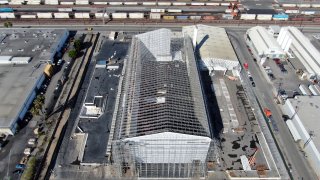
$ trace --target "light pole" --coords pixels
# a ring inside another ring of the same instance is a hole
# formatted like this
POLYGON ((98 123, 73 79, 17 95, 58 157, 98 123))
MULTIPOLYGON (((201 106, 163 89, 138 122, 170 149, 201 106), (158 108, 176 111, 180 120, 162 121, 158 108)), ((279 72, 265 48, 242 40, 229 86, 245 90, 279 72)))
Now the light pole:
POLYGON ((305 149, 305 148, 312 140, 312 139, 315 135, 314 136, 314 131, 310 131, 309 134, 310 137, 308 139, 304 144, 303 149, 305 149))

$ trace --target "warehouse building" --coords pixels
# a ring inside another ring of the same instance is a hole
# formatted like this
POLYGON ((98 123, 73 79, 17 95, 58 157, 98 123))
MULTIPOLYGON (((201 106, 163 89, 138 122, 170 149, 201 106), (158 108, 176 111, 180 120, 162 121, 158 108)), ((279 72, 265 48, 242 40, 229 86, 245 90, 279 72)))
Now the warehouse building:
POLYGON ((290 53, 292 53, 298 58, 305 68, 308 74, 307 75, 308 78, 311 79, 317 78, 319 81, 320 77, 320 59, 319 61, 320 54, 318 50, 314 47, 308 38, 304 36, 302 32, 295 27, 294 27, 288 26, 290 27, 282 27, 280 31, 280 33, 277 39, 278 42, 281 46, 285 52, 289 52, 290 49, 290 53))
POLYGON ((245 38, 247 44, 250 48, 254 56, 259 60, 263 58, 284 58, 286 54, 285 53, 280 46, 276 40, 267 30, 267 29, 261 26, 256 26, 247 30, 245 38))
POLYGON ((112 149, 112 159, 115 165, 119 166, 119 175, 122 176, 129 173, 140 178, 179 178, 204 177, 206 172, 207 162, 214 153, 210 151, 213 144, 211 137, 212 135, 203 96, 196 62, 193 53, 192 40, 188 37, 183 37, 181 35, 174 35, 169 29, 161 29, 134 36, 132 40, 131 51, 128 60, 125 65, 125 73, 122 85, 118 109, 115 113, 117 118, 114 130, 112 149))
POLYGON ((320 179, 320 152, 319 154, 320 146, 320 126, 317 125, 319 120, 320 104, 320 96, 296 96, 296 98, 288 99, 283 106, 284 112, 289 116, 291 120, 287 120, 287 124, 295 141, 299 144, 305 153, 308 160, 320 179))
POLYGON ((18 127, 17 122, 23 119, 38 91, 45 79, 44 70, 47 64, 51 63, 56 53, 60 51, 67 38, 69 33, 65 30, 37 29, 11 29, 9 30, 1 30, 0 41, 0 91, 0 134, 9 134, 13 135, 18 127))
POLYGON ((202 63, 201 64, 202 69, 208 69, 209 71, 216 70, 235 70, 239 68, 239 62, 226 32, 224 28, 202 25, 195 25, 191 26, 187 26, 183 27, 183 34, 188 37, 192 38, 194 45, 198 51, 202 63))

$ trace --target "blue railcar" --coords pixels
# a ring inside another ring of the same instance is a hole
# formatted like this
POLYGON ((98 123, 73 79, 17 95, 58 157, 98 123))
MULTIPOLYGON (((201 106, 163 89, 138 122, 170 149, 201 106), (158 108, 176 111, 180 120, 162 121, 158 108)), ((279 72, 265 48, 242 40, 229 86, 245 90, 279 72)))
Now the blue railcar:
POLYGON ((13 9, 11 8, 0 8, 0 13, 2 13, 13 12, 13 9))

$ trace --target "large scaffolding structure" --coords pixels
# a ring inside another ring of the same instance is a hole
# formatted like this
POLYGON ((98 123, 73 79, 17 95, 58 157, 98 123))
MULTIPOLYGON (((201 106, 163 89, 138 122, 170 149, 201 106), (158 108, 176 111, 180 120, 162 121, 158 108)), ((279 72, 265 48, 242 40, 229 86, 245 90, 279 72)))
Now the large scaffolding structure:
POLYGON ((166 29, 158 30, 138 35, 133 38, 130 52, 129 59, 126 63, 126 72, 122 85, 120 98, 115 125, 115 130, 112 143, 112 160, 114 165, 118 167, 118 172, 119 176, 133 176, 141 178, 179 178, 202 177, 206 176, 207 162, 215 159, 213 150, 215 146, 211 138, 212 134, 210 129, 201 88, 197 65, 194 57, 191 39, 187 37, 173 37, 172 32, 166 29))

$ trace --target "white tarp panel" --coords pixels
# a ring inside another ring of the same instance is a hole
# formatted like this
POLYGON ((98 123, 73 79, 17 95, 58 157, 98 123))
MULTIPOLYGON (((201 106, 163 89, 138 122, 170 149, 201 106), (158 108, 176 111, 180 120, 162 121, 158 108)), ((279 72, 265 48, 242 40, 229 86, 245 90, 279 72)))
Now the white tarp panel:
POLYGON ((286 123, 295 141, 301 140, 301 137, 293 123, 292 120, 287 120, 286 123))

